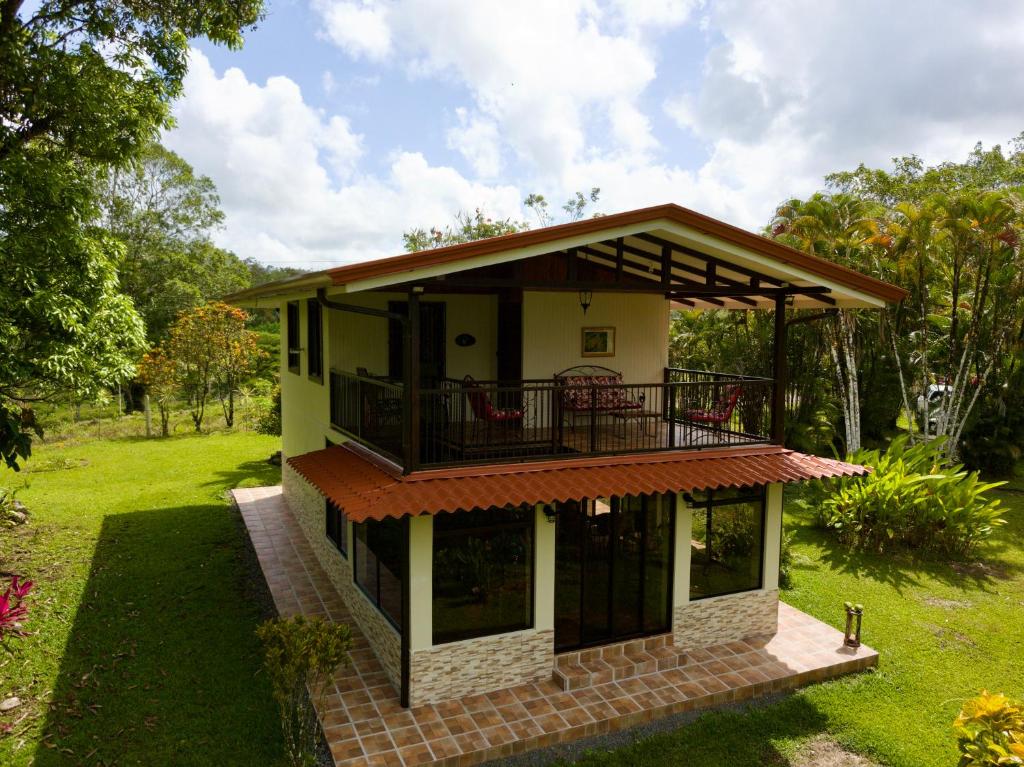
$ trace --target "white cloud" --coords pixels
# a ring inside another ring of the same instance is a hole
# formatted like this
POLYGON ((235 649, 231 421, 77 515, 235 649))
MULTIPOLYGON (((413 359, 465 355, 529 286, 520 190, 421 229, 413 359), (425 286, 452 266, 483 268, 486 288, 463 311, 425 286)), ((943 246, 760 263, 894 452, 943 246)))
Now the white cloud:
POLYGON ((358 172, 362 141, 343 116, 328 116, 307 105, 297 84, 285 77, 271 77, 263 86, 249 81, 239 69, 230 69, 218 76, 202 53, 192 50, 184 97, 174 106, 178 126, 164 137, 165 143, 216 182, 226 215, 225 229, 217 235, 219 243, 244 257, 317 268, 400 253, 402 230, 450 222, 453 212, 481 206, 501 217, 519 214, 520 191, 512 186, 489 186, 469 181, 452 168, 431 166, 418 152, 398 152, 393 155, 382 178, 358 172))
POLYGON ((470 164, 478 176, 484 178, 493 178, 497 176, 502 167, 500 137, 495 122, 476 114, 472 115, 464 108, 457 108, 456 113, 458 124, 447 131, 447 144, 449 148, 460 152, 470 164))
MULTIPOLYGON (((654 47, 644 37, 644 32, 656 26, 661 33, 685 21, 691 3, 674 0, 649 0, 636 4, 624 1, 605 9, 590 0, 520 0, 512 4, 503 0, 480 0, 462 4, 441 0, 399 0, 373 6, 376 19, 387 25, 392 62, 404 66, 412 78, 444 78, 466 87, 473 100, 473 126, 496 132, 501 142, 545 183, 557 183, 564 171, 588 153, 597 125, 611 125, 608 137, 613 151, 652 151, 658 144, 637 107, 637 100, 655 76, 654 47)), ((348 13, 349 2, 318 0, 315 5, 331 38, 352 55, 351 41, 337 39, 335 20, 338 13, 348 13)), ((477 171, 493 171, 494 150, 488 148, 482 157, 473 141, 469 161, 477 171)))
POLYGON ((313 0, 313 5, 320 14, 324 23, 324 32, 325 36, 355 58, 365 57, 371 60, 383 60, 391 51, 391 37, 388 22, 388 8, 384 3, 373 0, 351 1, 313 0))

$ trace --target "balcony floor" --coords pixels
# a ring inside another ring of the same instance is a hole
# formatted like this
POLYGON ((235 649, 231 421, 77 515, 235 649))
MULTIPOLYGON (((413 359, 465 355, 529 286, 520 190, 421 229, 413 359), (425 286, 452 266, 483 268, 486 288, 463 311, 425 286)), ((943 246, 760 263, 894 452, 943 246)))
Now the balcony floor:
POLYGON ((875 666, 878 654, 866 646, 854 650, 843 646, 841 632, 785 604, 779 604, 779 631, 773 635, 691 651, 680 666, 566 692, 552 680, 408 709, 402 708, 369 644, 349 614, 287 506, 278 486, 233 491, 279 614, 320 615, 350 624, 353 633, 352 666, 339 672, 319 716, 336 765, 472 765, 536 749, 633 727, 662 717, 742 701, 875 666))

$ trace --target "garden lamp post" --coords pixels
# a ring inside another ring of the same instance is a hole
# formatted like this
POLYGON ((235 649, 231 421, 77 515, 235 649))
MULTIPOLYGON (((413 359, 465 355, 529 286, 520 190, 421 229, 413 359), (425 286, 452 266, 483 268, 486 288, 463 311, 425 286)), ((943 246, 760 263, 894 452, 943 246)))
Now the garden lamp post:
POLYGON ((846 625, 844 639, 844 645, 853 648, 859 648, 861 644, 861 635, 863 607, 860 603, 855 605, 849 602, 845 602, 844 605, 846 613, 846 625))

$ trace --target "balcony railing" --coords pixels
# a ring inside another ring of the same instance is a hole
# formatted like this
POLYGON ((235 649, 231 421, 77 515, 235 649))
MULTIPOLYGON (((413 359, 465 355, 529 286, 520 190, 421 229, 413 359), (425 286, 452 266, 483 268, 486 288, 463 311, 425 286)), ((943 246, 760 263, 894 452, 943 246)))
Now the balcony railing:
POLYGON ((487 463, 559 457, 604 455, 686 449, 703 449, 770 442, 773 381, 769 379, 669 368, 660 383, 601 383, 566 385, 553 379, 510 382, 444 380, 434 387, 419 389, 419 416, 415 431, 403 419, 404 408, 414 409, 403 401, 404 388, 398 383, 333 371, 331 377, 331 424, 409 469, 448 465, 487 463))

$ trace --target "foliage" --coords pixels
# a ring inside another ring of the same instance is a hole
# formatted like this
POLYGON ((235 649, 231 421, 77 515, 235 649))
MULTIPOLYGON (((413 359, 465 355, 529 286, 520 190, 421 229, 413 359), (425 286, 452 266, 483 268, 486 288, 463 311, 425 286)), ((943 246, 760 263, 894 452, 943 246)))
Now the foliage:
MULTIPOLYGON (((455 223, 441 228, 433 225, 428 232, 420 227, 403 232, 403 243, 406 251, 411 252, 469 242, 528 230, 531 226, 525 221, 516 221, 511 218, 494 220, 477 207, 473 214, 462 211, 455 214, 455 223)), ((594 186, 587 195, 578 191, 562 207, 568 221, 575 221, 581 218, 589 204, 598 202, 601 190, 594 186)), ((532 210, 541 226, 549 226, 555 222, 548 211, 548 203, 542 194, 530 193, 523 202, 524 206, 532 210)))
POLYGON ((171 411, 175 402, 175 396, 178 389, 178 369, 175 361, 162 346, 156 346, 144 355, 138 367, 138 377, 146 387, 151 400, 156 403, 160 417, 161 427, 161 435, 165 437, 169 435, 169 420, 171 411))
POLYGON ((958 767, 997 767, 1001 765, 1024 765, 1024 704, 1001 694, 994 694, 984 690, 979 696, 965 702, 953 725, 961 755, 958 767))
POLYGON ((896 544, 963 557, 973 553, 980 542, 990 537, 996 527, 1005 523, 999 499, 989 499, 987 493, 1005 483, 983 483, 976 472, 968 472, 960 465, 948 467, 942 465, 942 445, 940 439, 907 447, 907 435, 902 435, 891 443, 888 450, 862 450, 847 457, 848 462, 872 467, 872 472, 865 477, 833 480, 814 498, 819 524, 834 532, 842 544, 884 552, 896 544))
POLYGON ((315 764, 315 751, 319 729, 315 711, 306 692, 322 705, 329 683, 338 669, 349 662, 348 653, 352 645, 351 632, 347 625, 328 621, 318 616, 310 618, 299 615, 265 622, 256 631, 264 647, 264 668, 269 678, 275 699, 278 705, 289 758, 294 766, 315 764))
POLYGON ((259 411, 256 421, 255 429, 258 433, 273 436, 281 436, 282 431, 281 424, 281 387, 277 383, 271 392, 269 405, 259 411))
POLYGON ((11 580, 6 590, 0 596, 0 640, 13 636, 23 636, 24 632, 21 626, 21 622, 28 613, 28 605, 25 598, 32 588, 34 583, 30 580, 21 581, 18 575, 14 575, 11 580))
POLYGON ((181 90, 191 38, 202 37, 237 48, 242 42, 241 30, 254 24, 262 12, 260 0, 217 0, 203 4, 174 0, 156 4, 107 0, 45 0, 25 7, 17 0, 0 4, 0 212, 0 382, 0 453, 10 465, 29 456, 31 431, 19 426, 20 405, 64 392, 93 391, 131 375, 144 331, 130 300, 120 293, 116 272, 121 255, 120 244, 99 226, 95 182, 109 167, 126 163, 169 122, 169 103, 181 90))
POLYGON ((165 350, 150 353, 168 357, 168 365, 173 366, 175 386, 189 404, 195 430, 201 430, 207 402, 212 393, 221 399, 227 427, 232 427, 234 420, 234 404, 237 388, 247 374, 251 372, 263 353, 257 346, 256 334, 245 328, 246 314, 243 310, 220 302, 212 302, 206 305, 182 312, 171 327, 165 350))
POLYGON ((215 187, 209 177, 196 175, 190 165, 177 155, 156 143, 150 143, 128 168, 114 167, 101 182, 99 191, 105 228, 123 244, 123 255, 118 265, 122 289, 132 299, 145 320, 149 340, 154 341, 164 337, 170 324, 180 312, 250 285, 252 272, 249 266, 233 254, 216 247, 210 240, 212 230, 224 220, 215 187))
POLYGON ((788 531, 784 531, 781 537, 779 567, 779 577, 778 582, 781 589, 790 589, 793 585, 792 573, 795 562, 795 556, 793 550, 793 534, 788 531))
POLYGON ((20 524, 24 524, 27 518, 27 512, 24 507, 16 498, 16 491, 5 487, 0 486, 0 528, 7 527, 12 527, 20 524))
POLYGON ((527 223, 514 221, 510 218, 494 220, 477 208, 473 214, 461 211, 456 214, 454 225, 448 225, 443 228, 433 227, 428 232, 419 227, 405 232, 402 236, 405 249, 410 252, 453 245, 518 232, 528 228, 527 223))

